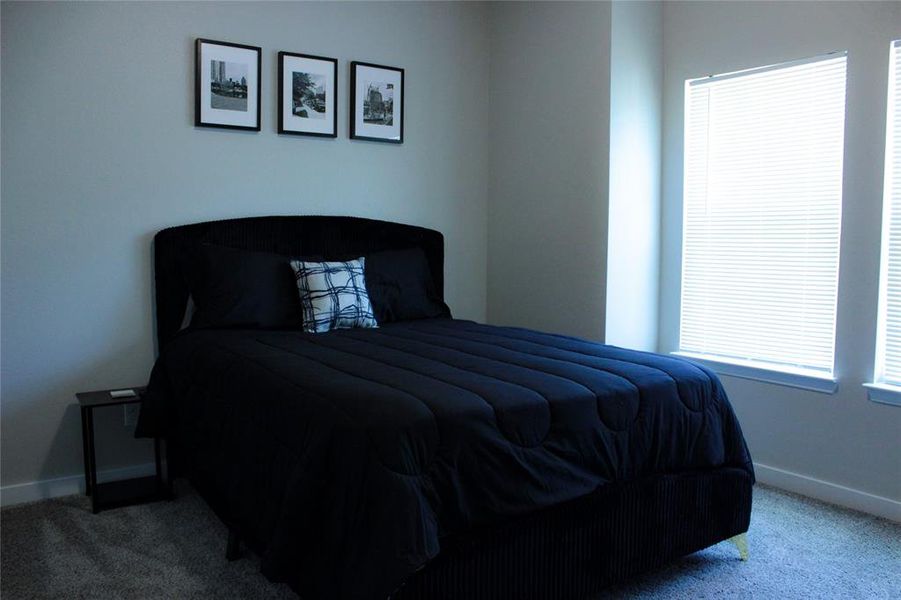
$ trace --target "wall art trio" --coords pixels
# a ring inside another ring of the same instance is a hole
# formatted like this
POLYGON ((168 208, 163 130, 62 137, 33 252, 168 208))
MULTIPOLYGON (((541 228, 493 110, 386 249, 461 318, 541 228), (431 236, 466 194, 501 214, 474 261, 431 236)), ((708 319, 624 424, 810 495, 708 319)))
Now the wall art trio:
MULTIPOLYGON (((262 48, 206 39, 197 39, 195 50, 195 126, 261 131, 261 70, 262 48)), ((337 133, 338 59, 282 51, 278 53, 278 133, 335 138, 337 133)), ((350 138, 399 144, 403 142, 404 106, 404 69, 354 61, 350 65, 350 138)))

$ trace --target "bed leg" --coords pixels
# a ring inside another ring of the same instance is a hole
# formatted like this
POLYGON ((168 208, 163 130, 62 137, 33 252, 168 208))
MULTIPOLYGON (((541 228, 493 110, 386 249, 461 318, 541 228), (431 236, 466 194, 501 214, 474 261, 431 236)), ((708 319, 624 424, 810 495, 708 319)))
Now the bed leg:
POLYGON ((233 561, 239 559, 241 555, 241 544, 239 535, 236 529, 230 527, 229 532, 226 553, 226 557, 228 561, 233 561))
POLYGON ((732 543, 737 548, 742 561, 748 561, 749 557, 749 551, 746 533, 742 533, 731 538, 728 541, 732 543))

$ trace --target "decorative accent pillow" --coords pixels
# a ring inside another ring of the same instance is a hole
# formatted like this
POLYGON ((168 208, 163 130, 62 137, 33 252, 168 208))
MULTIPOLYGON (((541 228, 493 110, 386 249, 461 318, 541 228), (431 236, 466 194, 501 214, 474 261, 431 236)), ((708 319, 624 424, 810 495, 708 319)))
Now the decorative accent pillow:
POLYGON ((355 260, 328 262, 311 262, 292 260, 290 264, 295 273, 297 286, 300 296, 303 318, 303 330, 310 333, 324 332, 334 329, 357 328, 373 328, 378 326, 374 316, 364 278, 365 259, 362 257, 355 260))
POLYGON ((365 270, 366 284, 375 317, 380 324, 409 320, 450 317, 450 310, 437 293, 426 256, 421 247, 396 250, 386 250, 366 255, 365 270))
POLYGON ((287 256, 271 253, 251 251, 205 243, 198 246, 191 259, 186 262, 184 276, 195 307, 189 326, 196 328, 222 328, 239 327, 273 329, 299 329, 301 320, 301 307, 287 256))

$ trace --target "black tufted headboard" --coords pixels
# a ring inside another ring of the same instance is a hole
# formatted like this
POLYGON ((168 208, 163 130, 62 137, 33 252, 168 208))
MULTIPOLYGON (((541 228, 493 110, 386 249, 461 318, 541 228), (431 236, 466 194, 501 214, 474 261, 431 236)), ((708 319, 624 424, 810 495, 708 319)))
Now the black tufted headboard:
POLYGON ((382 250, 421 247, 426 255, 437 291, 443 297, 444 239, 440 232, 410 225, 345 216, 267 216, 205 222, 168 228, 157 233, 154 238, 154 259, 157 339, 160 350, 179 331, 184 317, 189 294, 183 274, 185 259, 203 242, 250 250, 272 252, 295 257, 315 257, 323 259, 347 259, 382 250))

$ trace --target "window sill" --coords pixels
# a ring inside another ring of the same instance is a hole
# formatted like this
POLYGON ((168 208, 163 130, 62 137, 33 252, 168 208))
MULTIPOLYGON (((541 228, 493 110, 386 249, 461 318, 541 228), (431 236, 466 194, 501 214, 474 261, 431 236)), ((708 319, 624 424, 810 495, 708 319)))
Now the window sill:
POLYGON ((756 363, 749 361, 736 360, 732 361, 718 357, 714 357, 686 352, 676 351, 671 354, 691 360, 709 368, 718 374, 797 388, 820 393, 833 394, 837 391, 837 381, 831 376, 817 372, 790 368, 780 369, 776 367, 763 367, 756 363))
POLYGON ((878 383, 866 383, 862 385, 867 389, 869 400, 887 405, 901 406, 901 387, 878 383))

